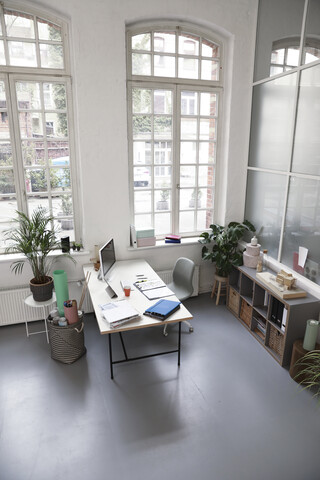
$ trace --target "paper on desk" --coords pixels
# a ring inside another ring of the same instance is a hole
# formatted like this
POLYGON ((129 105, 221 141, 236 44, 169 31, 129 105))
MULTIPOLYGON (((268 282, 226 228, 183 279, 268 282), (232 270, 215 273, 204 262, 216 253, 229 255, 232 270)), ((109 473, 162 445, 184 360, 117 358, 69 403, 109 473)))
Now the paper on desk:
POLYGON ((150 300, 155 300, 153 299, 161 298, 174 295, 174 291, 173 293, 168 287, 164 286, 159 288, 154 288, 151 290, 143 291, 144 295, 150 300))
POLYGON ((147 281, 141 280, 143 281, 137 281, 135 284, 137 288, 141 291, 146 292, 144 291, 153 289, 166 286, 165 285, 165 283, 160 279, 158 280, 151 280, 147 281))
POLYGON ((299 246, 299 254, 298 265, 303 268, 304 268, 307 257, 308 251, 308 249, 304 247, 299 246))
POLYGON ((139 316, 139 312, 125 299, 124 300, 120 300, 116 302, 110 302, 106 304, 100 306, 104 319, 108 321, 108 323, 113 324, 114 322, 118 322, 124 320, 134 318, 139 316))

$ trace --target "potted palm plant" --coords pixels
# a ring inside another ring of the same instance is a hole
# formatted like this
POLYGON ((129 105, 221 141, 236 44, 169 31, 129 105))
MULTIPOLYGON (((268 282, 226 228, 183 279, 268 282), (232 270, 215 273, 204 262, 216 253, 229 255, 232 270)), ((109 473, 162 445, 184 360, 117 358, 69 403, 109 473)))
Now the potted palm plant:
POLYGON ((200 236, 199 242, 203 244, 202 253, 202 258, 206 260, 210 260, 216 264, 216 276, 226 279, 234 267, 242 265, 243 261, 242 252, 239 248, 238 244, 246 231, 253 232, 255 231, 255 227, 248 221, 245 219, 243 223, 235 222, 230 222, 226 227, 215 224, 210 225, 211 232, 203 232, 200 236), (210 251, 207 245, 212 242, 214 243, 210 251))
MULTIPOLYGON (((14 227, 5 233, 6 239, 9 244, 6 249, 6 253, 12 253, 23 254, 25 258, 15 260, 11 265, 11 270, 16 274, 21 274, 25 263, 29 263, 33 273, 33 277, 30 281, 30 289, 33 295, 34 301, 45 301, 52 298, 53 283, 53 279, 49 274, 52 264, 55 259, 54 257, 48 258, 50 253, 61 247, 60 242, 53 227, 53 217, 42 207, 38 207, 29 218, 24 212, 17 211, 17 217, 14 221, 14 227)), ((74 260, 69 254, 63 254, 74 260)))

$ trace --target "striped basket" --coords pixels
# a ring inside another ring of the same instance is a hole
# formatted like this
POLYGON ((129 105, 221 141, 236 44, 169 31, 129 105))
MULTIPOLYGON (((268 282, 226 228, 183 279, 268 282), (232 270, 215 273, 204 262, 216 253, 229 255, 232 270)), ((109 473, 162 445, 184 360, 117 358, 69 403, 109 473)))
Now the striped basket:
POLYGON ((83 332, 84 324, 82 319, 76 323, 64 327, 62 326, 56 326, 47 321, 50 345, 51 349, 51 357, 56 360, 66 364, 70 364, 74 362, 86 353, 86 348, 84 344, 84 330, 83 332))

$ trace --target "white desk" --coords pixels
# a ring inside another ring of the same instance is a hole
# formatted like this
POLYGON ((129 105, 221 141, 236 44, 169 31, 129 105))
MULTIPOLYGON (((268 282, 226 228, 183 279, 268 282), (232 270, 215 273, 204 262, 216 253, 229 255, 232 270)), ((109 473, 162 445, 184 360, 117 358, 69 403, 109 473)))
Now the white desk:
MULTIPOLYGON (((125 280, 132 284, 138 280, 137 275, 143 275, 149 280, 159 280, 160 278, 145 260, 133 260, 131 261, 120 261, 115 264, 110 271, 110 276, 109 283, 118 296, 116 299, 111 299, 106 290, 107 284, 103 281, 98 280, 97 272, 94 271, 93 265, 88 265, 84 266, 84 274, 91 272, 88 288, 101 334, 108 334, 109 342, 109 353, 111 377, 113 379, 113 364, 144 358, 171 353, 178 353, 178 365, 180 365, 181 327, 181 322, 187 320, 191 320, 192 316, 182 303, 179 309, 167 319, 163 321, 156 320, 144 315, 143 312, 150 306, 154 304, 157 300, 148 300, 146 296, 133 286, 130 297, 126 297, 124 295, 120 282, 125 280), (166 352, 162 352, 128 359, 125 349, 121 332, 167 324, 168 323, 179 323, 178 346, 176 350, 166 352), (111 328, 103 318, 99 305, 104 304, 110 301, 116 301, 125 298, 127 298, 141 315, 138 320, 133 320, 117 328, 111 328), (114 361, 112 357, 112 346, 111 341, 112 333, 120 333, 120 336, 125 357, 124 360, 114 361)), ((168 299, 177 300, 176 296, 170 296, 168 299)))

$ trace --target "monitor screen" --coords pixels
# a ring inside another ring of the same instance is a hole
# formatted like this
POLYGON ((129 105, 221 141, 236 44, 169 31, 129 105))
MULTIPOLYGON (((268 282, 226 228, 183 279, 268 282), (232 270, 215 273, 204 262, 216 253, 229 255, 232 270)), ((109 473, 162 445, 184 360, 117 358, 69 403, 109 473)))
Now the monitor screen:
POLYGON ((106 280, 106 276, 111 267, 112 267, 116 260, 115 256, 114 243, 113 239, 110 239, 99 251, 100 264, 101 272, 102 279, 106 280))

